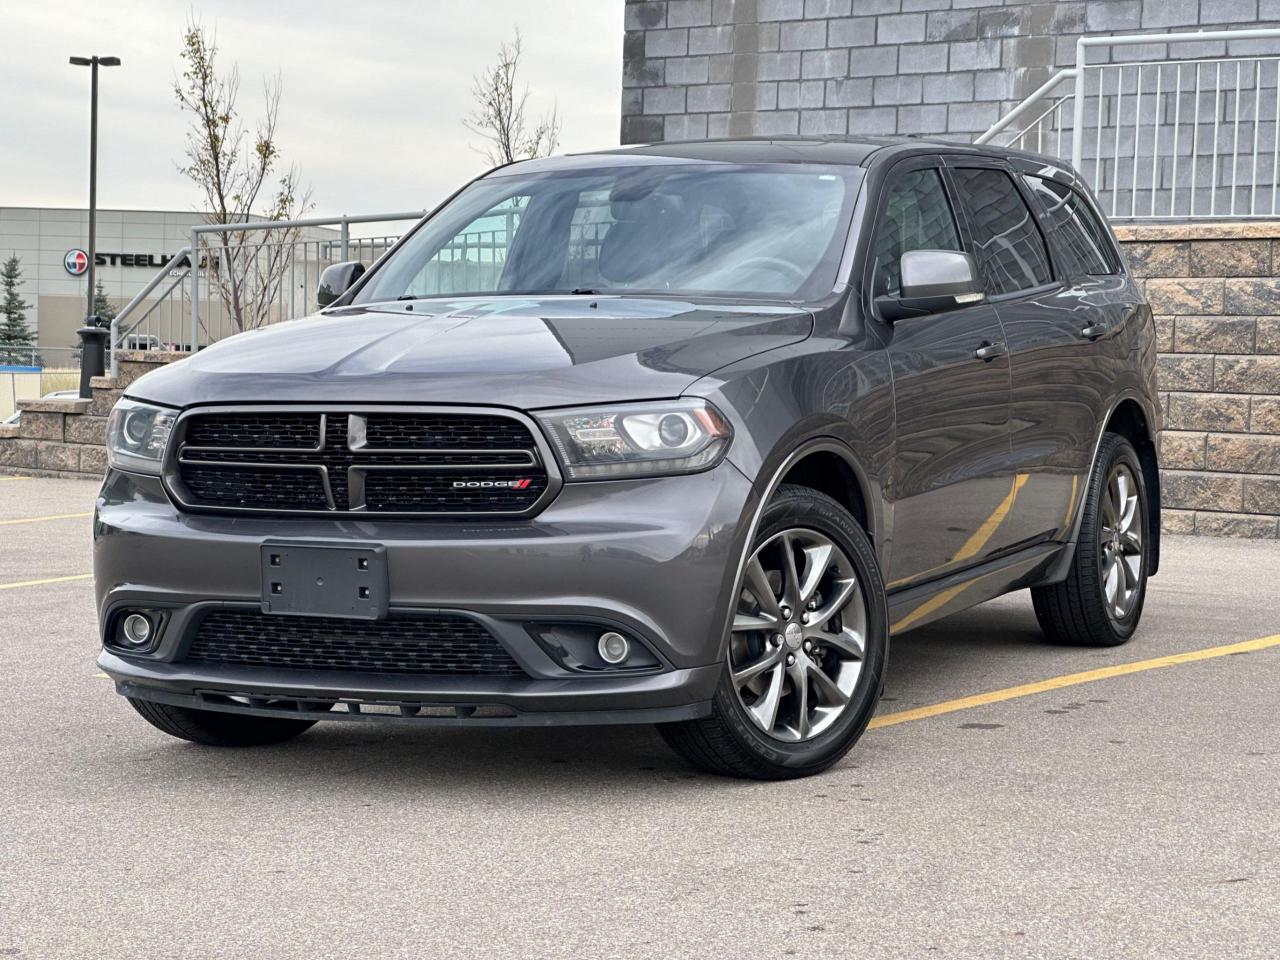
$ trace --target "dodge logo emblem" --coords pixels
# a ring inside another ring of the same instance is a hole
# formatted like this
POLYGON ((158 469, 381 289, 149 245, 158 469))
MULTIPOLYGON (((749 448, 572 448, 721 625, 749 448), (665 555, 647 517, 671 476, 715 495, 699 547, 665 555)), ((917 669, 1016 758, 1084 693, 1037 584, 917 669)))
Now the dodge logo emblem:
POLYGON ((471 488, 505 488, 519 490, 524 490, 530 488, 532 481, 529 477, 511 480, 479 481, 454 481, 452 485, 455 489, 471 488))
POLYGON ((84 250, 76 248, 68 251, 64 258, 64 267, 69 274, 73 276, 81 276, 86 272, 89 264, 89 259, 87 254, 84 250))

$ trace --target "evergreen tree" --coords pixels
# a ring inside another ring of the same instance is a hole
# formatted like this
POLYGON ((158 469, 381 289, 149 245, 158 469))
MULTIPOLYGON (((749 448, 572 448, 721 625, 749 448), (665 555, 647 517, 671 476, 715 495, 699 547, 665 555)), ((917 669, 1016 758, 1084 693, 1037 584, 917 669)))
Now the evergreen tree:
POLYGON ((117 314, 117 309, 106 296, 101 279, 96 279, 93 312, 100 320, 104 326, 108 325, 117 314))
POLYGON ((0 363, 17 364, 29 364, 38 359, 33 356, 36 337, 27 325, 25 312, 31 305, 24 301, 18 292, 18 287, 22 281, 21 261, 15 253, 9 257, 0 268, 0 287, 3 291, 3 297, 0 301, 0 363))

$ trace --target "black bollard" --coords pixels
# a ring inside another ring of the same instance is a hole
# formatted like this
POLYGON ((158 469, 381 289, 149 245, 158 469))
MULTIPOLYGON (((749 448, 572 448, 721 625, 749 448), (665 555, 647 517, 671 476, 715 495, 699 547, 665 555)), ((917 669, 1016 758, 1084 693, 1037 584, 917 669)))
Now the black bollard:
POLYGON ((106 343, 110 332, 108 326, 103 326, 97 316, 91 316, 86 319, 86 325, 77 331, 81 344, 81 371, 79 387, 79 398, 88 399, 92 397, 90 382, 92 377, 105 375, 106 343))

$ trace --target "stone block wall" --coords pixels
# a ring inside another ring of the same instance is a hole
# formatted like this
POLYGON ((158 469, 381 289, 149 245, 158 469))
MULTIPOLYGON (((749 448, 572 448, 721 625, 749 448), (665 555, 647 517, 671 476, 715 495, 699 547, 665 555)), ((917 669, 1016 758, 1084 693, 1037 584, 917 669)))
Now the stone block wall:
POLYGON ((188 354, 176 353, 120 351, 117 377, 92 377, 92 397, 88 399, 44 399, 18 401, 21 416, 18 424, 0 425, 0 474, 14 473, 66 477, 101 477, 107 468, 105 433, 109 413, 128 385, 157 366, 185 358, 188 354))
POLYGON ((1159 380, 1165 421, 1161 444, 1165 526, 1171 532, 1263 538, 1280 537, 1280 222, 1128 226, 1116 228, 1133 272, 1141 278, 1156 320, 1159 339, 1159 380))
MULTIPOLYGON (((621 137, 623 144, 711 137, 781 135, 924 134, 971 140, 1061 67, 1075 64, 1075 39, 1086 33, 1123 33, 1274 26, 1280 23, 1280 0, 913 0, 626 0, 621 137)), ((1124 49, 1125 59, 1204 57, 1276 52, 1277 45, 1254 40, 1227 43, 1152 44, 1124 49)), ((1108 62, 1111 52, 1100 48, 1091 62, 1108 62)))

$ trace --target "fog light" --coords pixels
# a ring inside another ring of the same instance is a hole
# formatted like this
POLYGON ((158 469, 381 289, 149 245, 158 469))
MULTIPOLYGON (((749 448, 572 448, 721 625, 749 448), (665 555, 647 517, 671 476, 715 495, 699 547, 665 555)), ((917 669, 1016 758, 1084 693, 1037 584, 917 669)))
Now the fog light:
POLYGON ((630 653, 630 644, 626 637, 616 632, 606 632, 600 636, 597 646, 600 657, 607 663, 613 665, 619 664, 626 660, 630 653))
POLYGON ((122 626, 122 631, 125 642, 133 646, 140 647, 144 646, 150 641, 152 634, 152 624, 146 616, 134 613, 127 616, 124 620, 122 626))

